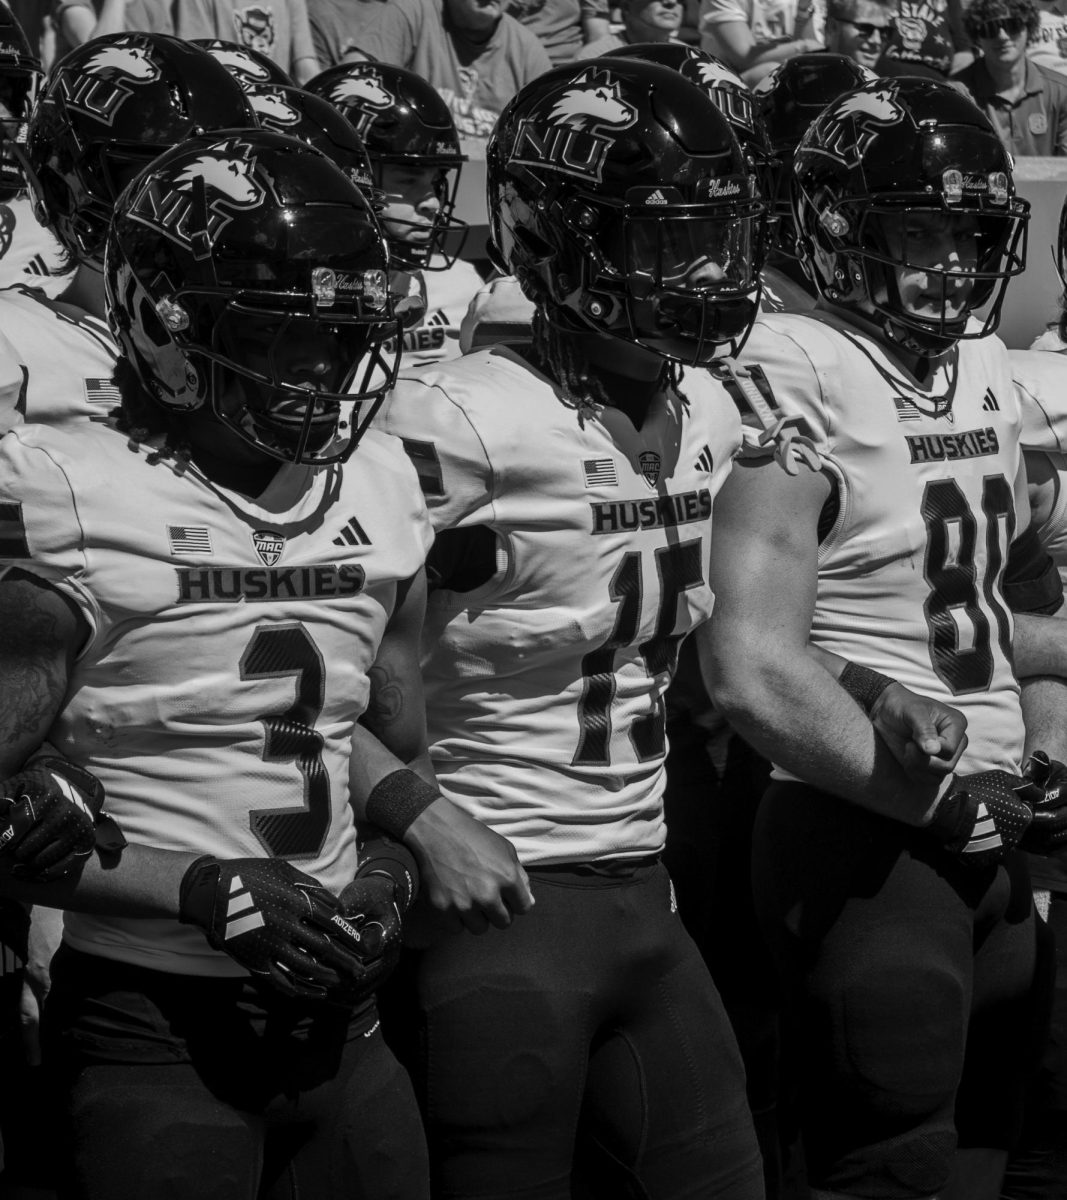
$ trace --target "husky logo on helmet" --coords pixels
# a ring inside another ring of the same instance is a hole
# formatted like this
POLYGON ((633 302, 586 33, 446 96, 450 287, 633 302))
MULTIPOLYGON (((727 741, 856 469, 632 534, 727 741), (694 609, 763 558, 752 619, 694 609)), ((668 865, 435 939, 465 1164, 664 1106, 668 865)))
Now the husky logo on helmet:
POLYGON ((211 56, 234 75, 255 82, 269 82, 270 74, 266 67, 259 63, 250 55, 238 49, 223 47, 207 49, 211 56))
POLYGON ((550 111, 530 115, 519 122, 509 163, 530 166, 597 181, 602 178, 603 166, 614 139, 594 131, 599 130, 621 131, 635 125, 638 109, 621 98, 619 85, 606 70, 588 69, 579 74, 561 94, 553 93, 550 111))
POLYGON ((734 126, 739 125, 755 134, 756 126, 755 110, 751 92, 738 76, 718 62, 693 60, 686 64, 682 72, 705 90, 719 109, 734 126))
POLYGON ((130 219, 153 228, 197 257, 205 256, 237 212, 256 208, 263 203, 267 189, 254 177, 255 161, 249 146, 234 141, 205 153, 188 165, 173 179, 157 177, 151 179, 137 203, 130 211, 130 219))
POLYGON ((59 68, 54 94, 72 109, 84 113, 111 127, 123 103, 134 93, 131 85, 141 85, 155 81, 160 77, 160 69, 143 46, 116 42, 98 49, 83 65, 66 70, 59 68))
POLYGON ((250 91, 248 95, 249 102, 259 118, 270 128, 285 127, 297 124, 300 120, 300 113, 286 99, 284 95, 277 91, 250 91))
POLYGON ((881 130, 899 123, 905 118, 905 111, 896 101, 888 88, 873 90, 858 90, 847 94, 827 111, 825 117, 817 119, 810 129, 812 148, 838 160, 850 167, 858 165, 863 159, 881 130))
POLYGON ((369 71, 363 74, 342 78, 329 88, 328 98, 332 103, 346 110, 346 114, 360 136, 364 136, 379 114, 392 108, 396 103, 395 99, 385 86, 379 72, 369 71), (360 116, 356 119, 351 109, 358 109, 360 116))

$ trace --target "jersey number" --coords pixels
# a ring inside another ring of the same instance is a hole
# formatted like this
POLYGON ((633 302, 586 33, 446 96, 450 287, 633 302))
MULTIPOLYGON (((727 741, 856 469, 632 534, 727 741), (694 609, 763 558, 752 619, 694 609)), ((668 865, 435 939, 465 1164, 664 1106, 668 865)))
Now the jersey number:
MULTIPOLYGON (((975 558, 978 524, 966 498, 956 480, 946 479, 926 484, 921 510, 927 529, 927 546, 923 572, 931 590, 925 604, 931 662, 936 673, 954 695, 989 690, 994 671, 989 618, 981 607, 975 558), (970 647, 961 647, 957 612, 965 614, 974 632, 970 647)), ((1015 528, 1014 499, 1011 487, 1002 474, 984 478, 981 508, 985 517, 986 571, 980 583, 981 595, 996 624, 999 644, 1006 659, 1011 662, 1011 637, 1009 616, 995 590, 1015 528), (1006 539, 1001 542, 1002 528, 1006 539)))
POLYGON ((296 699, 286 711, 260 717, 265 730, 263 757, 264 762, 294 762, 303 779, 303 803, 299 807, 252 810, 249 827, 270 855, 290 859, 316 856, 324 844, 331 818, 330 783, 322 757, 323 739, 314 727, 323 707, 325 682, 322 654, 301 623, 258 626, 239 661, 241 680, 296 678, 296 699))
MULTIPOLYGON (((618 605, 614 627, 606 642, 584 656, 582 666, 582 692, 578 704, 579 742, 572 764, 578 766, 605 766, 610 763, 611 707, 616 693, 615 660, 617 650, 634 644, 640 627, 643 595, 642 555, 637 551, 625 553, 609 585, 610 599, 618 605)), ((660 600, 654 637, 637 646, 650 676, 666 670, 673 672, 683 634, 675 633, 679 597, 685 591, 703 583, 700 539, 687 542, 657 549, 655 555, 660 584, 660 600)), ((662 756, 665 751, 665 706, 660 696, 653 712, 634 722, 628 733, 639 761, 648 761, 662 756)))

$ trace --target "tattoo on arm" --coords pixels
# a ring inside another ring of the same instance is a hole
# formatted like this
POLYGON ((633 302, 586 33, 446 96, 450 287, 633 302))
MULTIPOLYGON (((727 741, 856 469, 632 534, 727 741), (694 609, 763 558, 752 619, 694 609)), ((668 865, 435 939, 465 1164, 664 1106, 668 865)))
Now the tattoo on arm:
POLYGON ((404 712, 403 692, 398 679, 378 663, 369 670, 370 685, 370 695, 367 709, 360 722, 371 732, 380 738, 387 729, 401 719, 404 712))
POLYGON ((23 739, 44 735, 62 704, 66 692, 67 650, 63 622, 50 607, 40 587, 15 583, 4 589, 0 605, 0 624, 6 632, 0 639, 0 661, 2 665, 3 689, 0 707, 0 742, 11 746, 23 739))

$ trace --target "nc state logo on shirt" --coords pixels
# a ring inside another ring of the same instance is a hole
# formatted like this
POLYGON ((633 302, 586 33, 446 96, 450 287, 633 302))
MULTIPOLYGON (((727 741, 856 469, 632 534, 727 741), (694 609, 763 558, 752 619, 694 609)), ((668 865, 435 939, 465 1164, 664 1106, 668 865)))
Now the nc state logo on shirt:
POLYGON ((632 127, 637 121, 637 108, 623 99, 619 82, 604 68, 588 68, 578 73, 561 94, 555 90, 544 102, 546 112, 532 114, 519 123, 510 160, 512 164, 526 165, 587 179, 600 180, 607 154, 614 140, 610 135, 632 127))
POLYGON ((129 43, 116 42, 102 47, 88 59, 78 73, 59 70, 56 85, 56 95, 61 97, 68 107, 89 115, 107 126, 112 125, 120 109, 137 87, 158 80, 161 70, 149 57, 147 49, 134 43, 132 38, 129 43))

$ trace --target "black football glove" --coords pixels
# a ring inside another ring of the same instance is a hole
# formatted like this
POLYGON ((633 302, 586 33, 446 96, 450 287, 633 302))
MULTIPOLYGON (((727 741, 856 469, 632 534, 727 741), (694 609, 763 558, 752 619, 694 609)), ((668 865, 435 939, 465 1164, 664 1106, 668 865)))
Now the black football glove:
POLYGON ((211 946, 228 954, 256 979, 288 997, 317 1000, 334 999, 338 990, 362 973, 361 938, 357 930, 342 916, 337 898, 319 882, 282 859, 243 858, 220 861, 207 854, 191 864, 181 881, 179 920, 203 929, 211 946))
POLYGON ((362 976, 351 982, 347 996, 347 1003, 356 1004, 378 989, 394 969, 401 954, 402 918, 416 898, 418 886, 418 871, 414 856, 399 842, 374 827, 369 835, 365 826, 361 852, 362 861, 352 882, 340 894, 342 913, 361 935, 362 976))
POLYGON ((1025 798, 1026 780, 999 769, 952 777, 931 821, 925 828, 934 835, 953 853, 970 865, 984 867, 998 863, 1022 841, 1033 819, 1033 813, 1025 798))
POLYGON ((14 859, 13 874, 39 881, 54 880, 68 873, 91 854, 97 842, 96 823, 104 804, 104 788, 92 774, 76 764, 58 756, 41 756, 31 761, 23 770, 0 784, 0 850, 14 859))
POLYGON ((1067 766, 1057 760, 1050 760, 1044 752, 1036 751, 1024 765, 1023 776, 1027 783, 1020 793, 1032 809, 1033 820, 1020 842, 1021 849, 1040 855, 1056 855, 1067 851, 1067 766))

